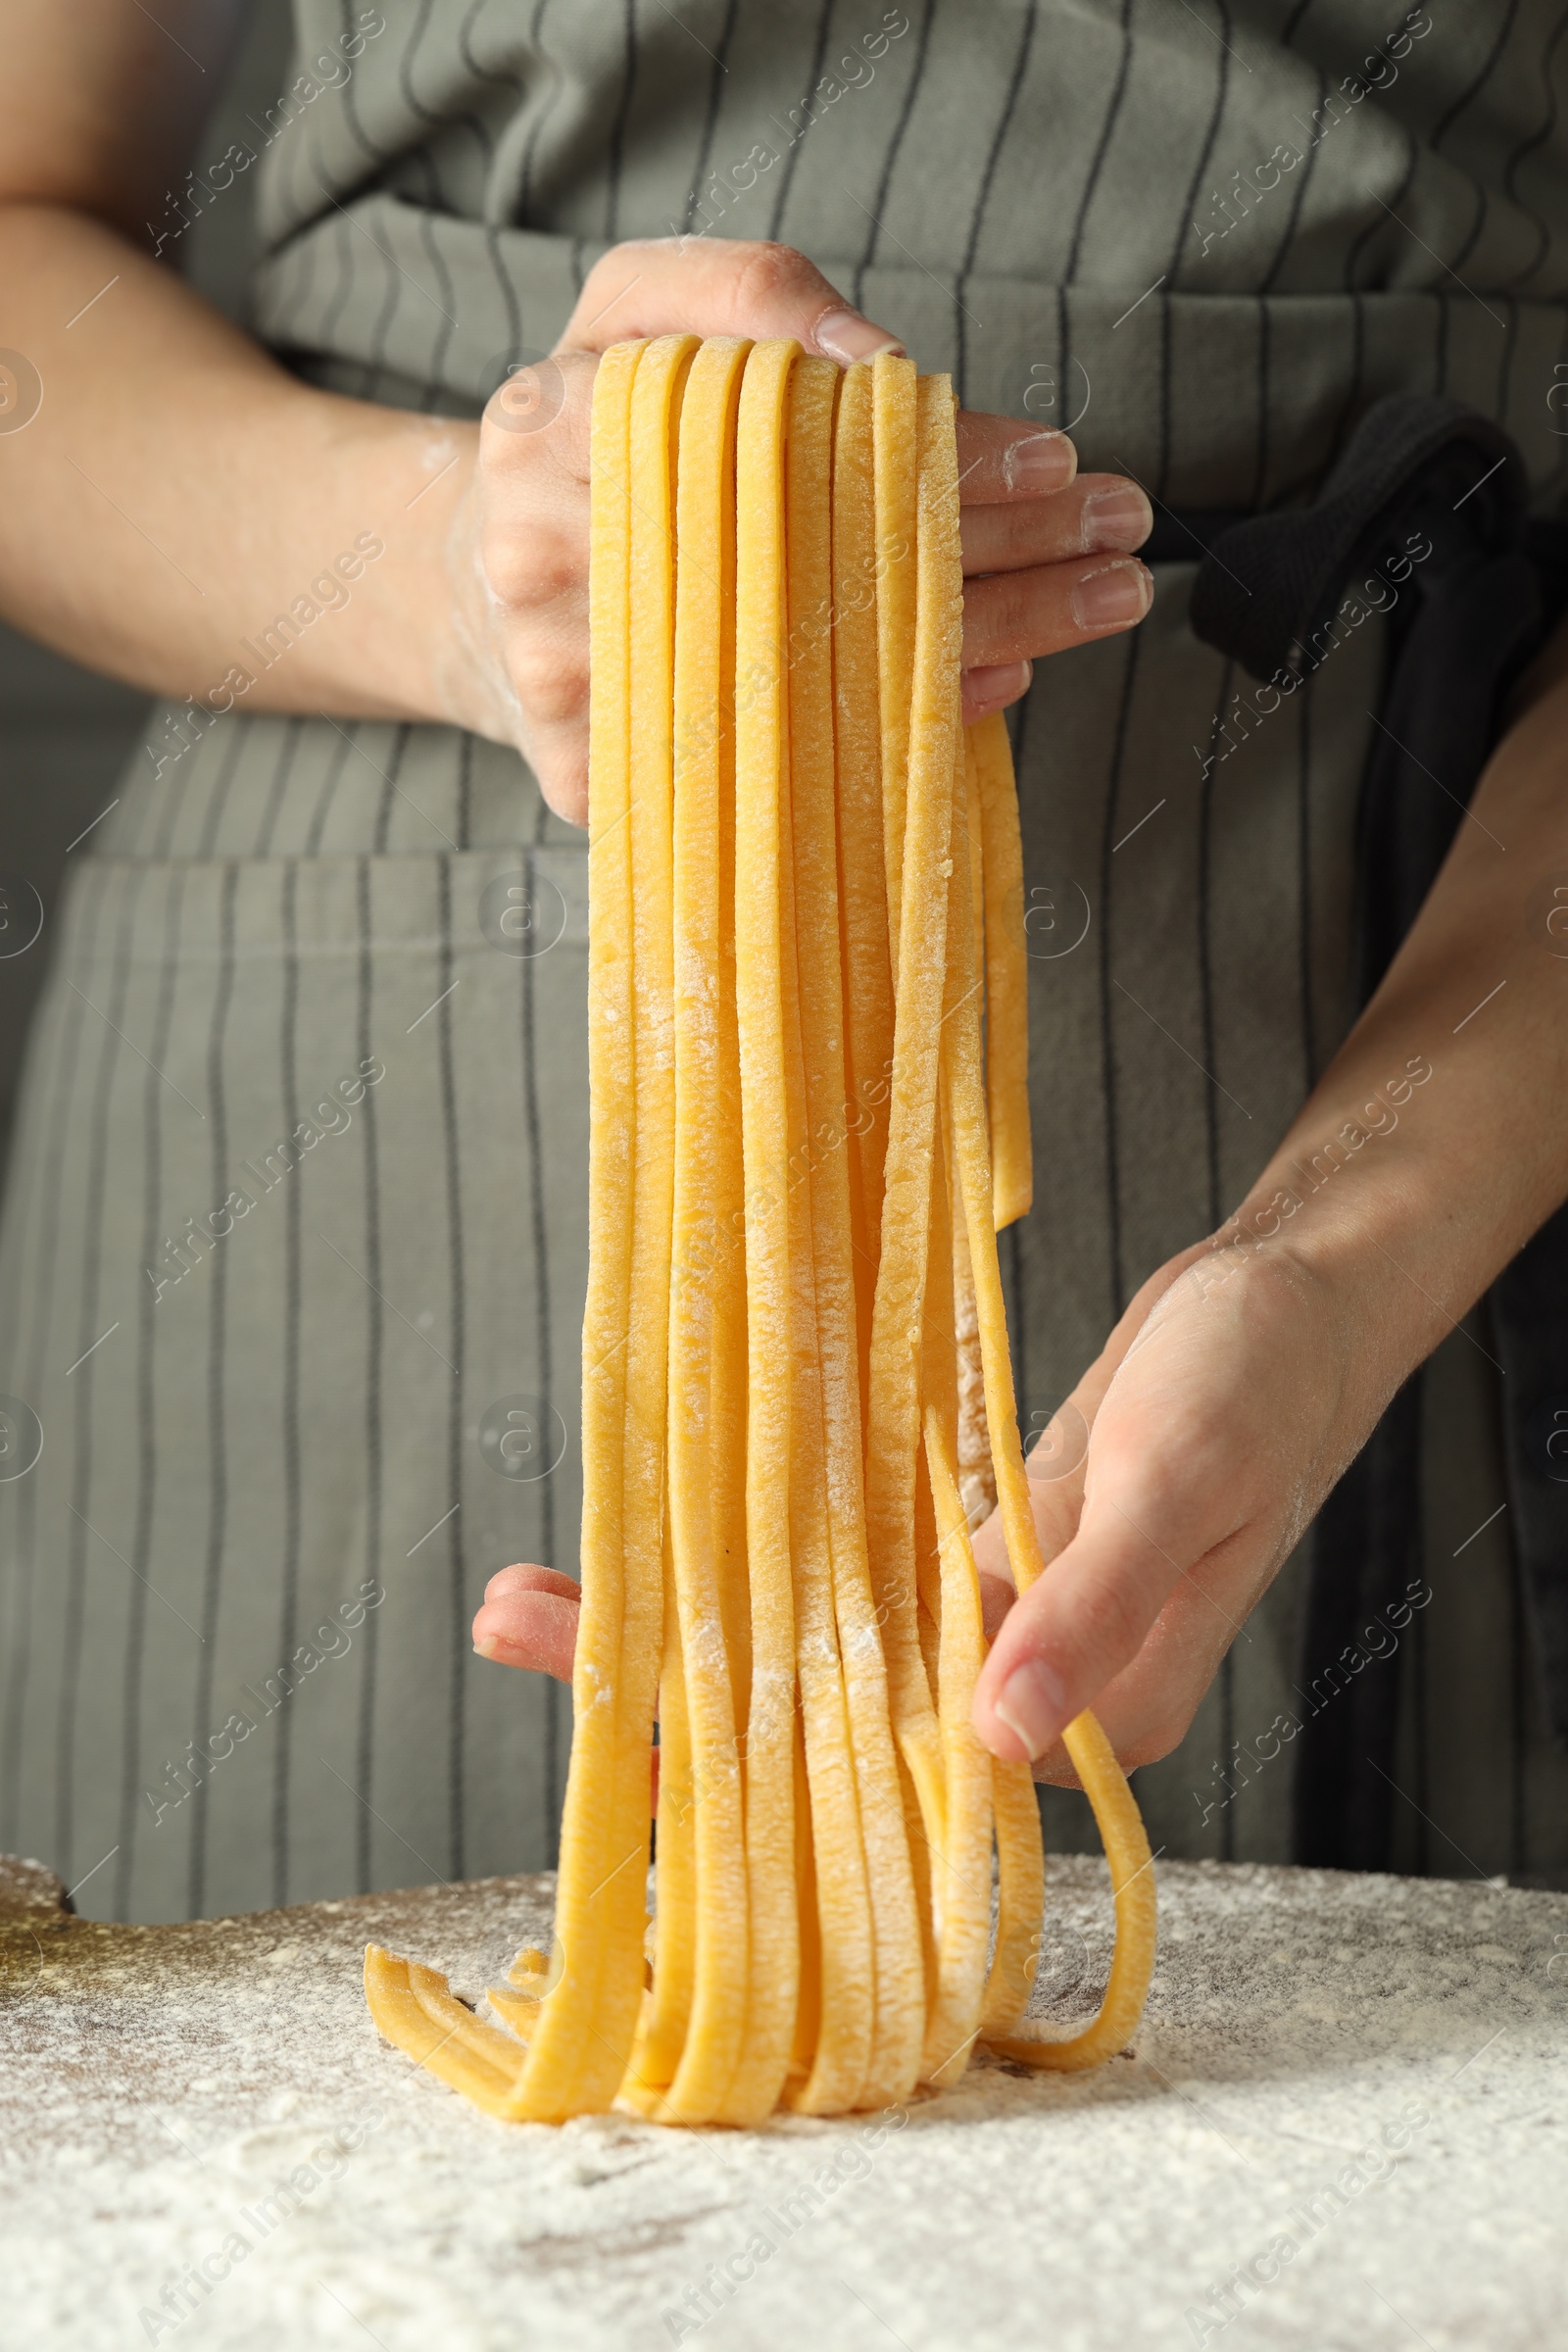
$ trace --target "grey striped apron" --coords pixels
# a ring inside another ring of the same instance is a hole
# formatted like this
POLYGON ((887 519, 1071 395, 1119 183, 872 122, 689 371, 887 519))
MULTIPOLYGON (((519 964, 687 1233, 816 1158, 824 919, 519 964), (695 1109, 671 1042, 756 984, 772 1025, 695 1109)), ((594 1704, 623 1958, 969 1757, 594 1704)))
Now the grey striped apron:
MULTIPOLYGON (((569 1713, 564 1696, 471 1658, 466 1625, 490 1572, 518 1557, 573 1567, 579 1496, 576 1350, 585 1275, 584 857, 514 756, 449 731, 162 711, 56 914, 52 980, 33 1043, 0 1242, 0 1842, 46 1858, 92 1915, 165 1919, 550 1861, 569 1713)), ((1560 505, 1565 460, 1549 394, 1568 356, 1557 15, 1541 0, 1391 12, 1374 38, 1351 0, 916 0, 886 10, 850 1, 436 0, 376 10, 301 0, 290 89, 253 128, 267 255, 256 285, 257 330, 313 381, 384 401, 471 416, 511 362, 550 348, 597 254, 626 235, 777 236, 799 246, 976 407, 1074 426, 1084 466, 1132 471, 1170 508, 1253 508, 1308 493, 1363 405, 1390 389, 1446 389, 1509 425, 1547 513, 1560 505)), ((1144 629, 1044 664, 1015 720, 1028 887, 1038 1205, 1004 1252, 1025 1417, 1043 1425, 1145 1275, 1239 1199, 1352 1019, 1350 915, 1355 801, 1383 664, 1377 621, 1356 627, 1309 685, 1271 713, 1187 625, 1191 566, 1163 564, 1144 629)), ((1472 1534, 1501 1496, 1483 1332, 1444 1348, 1428 1384, 1427 1598, 1353 1669, 1400 1678, 1399 1859, 1413 1869, 1551 1872, 1568 1865, 1568 1764, 1542 1737, 1502 1524, 1472 1534)), ((1299 1654, 1300 1557, 1248 1622, 1181 1748, 1138 1777, 1155 1846, 1177 1854, 1289 1858, 1292 1721, 1335 1691, 1299 1654)), ((1047 1834, 1060 1847, 1092 1842, 1080 1799, 1045 1795, 1047 1834)))

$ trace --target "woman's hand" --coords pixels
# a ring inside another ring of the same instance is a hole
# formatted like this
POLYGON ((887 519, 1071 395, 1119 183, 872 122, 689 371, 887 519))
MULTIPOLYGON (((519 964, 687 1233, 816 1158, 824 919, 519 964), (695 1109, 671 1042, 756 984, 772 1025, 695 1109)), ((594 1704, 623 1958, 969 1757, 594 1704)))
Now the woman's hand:
MULTIPOLYGON (((787 246, 673 238, 616 246, 594 267, 564 338, 548 360, 515 372, 489 403, 446 546, 455 633, 440 686, 447 714, 524 753, 557 813, 582 824, 587 810, 589 432, 597 356, 615 341, 672 332, 797 338, 808 351, 847 364, 901 345, 854 310, 807 259, 787 246)), ((1028 687, 1032 659, 1131 626, 1147 612, 1152 587, 1147 569, 1130 556, 1152 527, 1150 504, 1136 484, 1111 474, 1075 478, 1076 456, 1067 437, 993 416, 962 415, 957 422, 965 574, 964 716, 970 720, 1016 700, 1028 687)))
POLYGON ((515 1565, 502 1569, 487 1583, 485 1602, 472 1621, 473 1649, 486 1659, 544 1673, 568 1684, 571 1678, 580 1601, 580 1587, 572 1578, 543 1566, 515 1565))
POLYGON ((1125 1763, 1162 1756, 1181 1739, 1225 1648, 1394 1394, 1568 1192, 1568 964, 1551 921, 1561 903, 1563 799, 1568 773, 1568 631, 1563 629, 1516 706, 1520 715, 1490 762, 1438 881, 1379 991, 1234 1219, 1147 1284, 1051 1430, 1031 1487, 1049 1570, 1013 1604, 997 1522, 976 1538, 996 1639, 976 1690, 975 1726, 999 1756, 1033 1756, 1039 1778, 1073 1780, 1056 1735, 1080 1708, 1094 1706, 1125 1763))
MULTIPOLYGON (((0 441, 0 613, 66 654, 216 716, 235 710, 459 724, 521 751, 557 811, 579 824, 587 817, 589 438, 598 355, 614 341, 668 332, 797 338, 808 351, 845 364, 898 346, 792 249, 708 238, 622 244, 599 261, 557 352, 509 378, 474 423, 329 394, 292 375, 130 241, 144 192, 125 163, 122 93, 159 65, 151 20, 98 1, 87 50, 61 34, 56 11, 34 9, 13 93, 0 90, 0 274, 7 291, 7 334, 49 396, 0 441)), ((1034 657, 1133 625, 1151 601, 1149 573, 1131 556, 1152 520, 1143 492, 1115 475, 1075 480, 1076 455, 1066 437, 997 417, 959 418, 966 597, 964 708, 970 719, 1017 699, 1034 657)))
POLYGON ((1164 1756, 1183 1738, 1227 1647, 1245 1633, 1246 1619, 1379 1416, 1396 1365, 1364 1343, 1365 1298, 1344 1292, 1278 1237, 1263 1248, 1197 1246, 1164 1265, 1138 1294, 1097 1361, 1044 1433, 1030 1459, 1030 1494, 1048 1571, 1016 1601, 997 1513, 976 1535, 975 1549, 993 1645, 975 1693, 974 1722, 987 1745, 1004 1759, 1033 1759, 1037 1779, 1076 1786, 1059 1732, 1092 1704, 1125 1766, 1164 1756))
MULTIPOLYGON (((1044 1434, 1031 1460, 1030 1494, 1049 1572, 1016 1602, 997 1514, 974 1539, 991 1650, 975 1695, 975 1723, 988 1745, 1004 1758, 1032 1757, 1037 1778, 1077 1785, 1058 1733, 1085 1706, 1093 1704, 1125 1765, 1162 1756, 1181 1740, 1227 1647, 1377 1418, 1395 1365, 1364 1346, 1364 1300, 1348 1298, 1287 1248, 1214 1250, 1205 1242, 1167 1263, 1138 1294, 1098 1359, 1044 1434)), ((570 1679, 579 1589, 567 1577, 518 1565, 492 1577, 472 1631, 480 1655, 570 1679)))
MULTIPOLYGON (((1015 1601, 995 1515, 974 1542, 992 1648, 976 1689, 975 1725, 999 1756, 1032 1755, 1041 1778, 1071 1781, 1058 1731, 1083 1706, 1095 1707, 1124 1763, 1151 1761, 1180 1740, 1225 1649, 1394 1394, 1568 1192, 1568 957, 1553 924, 1565 892, 1561 813, 1568 789, 1568 675, 1541 691, 1494 756, 1436 885, 1382 986, 1232 1220, 1150 1278, 1033 1454, 1030 1489, 1048 1571, 1015 1601)), ((509 1569, 493 1580, 474 1628, 482 1653, 564 1675, 568 1670, 576 1587, 540 1569, 509 1569)))

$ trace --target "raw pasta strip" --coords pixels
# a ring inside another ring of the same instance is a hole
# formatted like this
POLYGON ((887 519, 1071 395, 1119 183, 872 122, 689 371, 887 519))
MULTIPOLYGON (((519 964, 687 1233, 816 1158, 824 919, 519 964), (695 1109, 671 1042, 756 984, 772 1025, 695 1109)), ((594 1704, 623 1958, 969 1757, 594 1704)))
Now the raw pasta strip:
POLYGON ((446 1981, 431 1971, 410 1963, 371 1943, 366 1948, 365 1988, 372 2019, 382 2034, 407 2055, 492 2115, 507 2114, 523 2052, 519 2044, 476 2019, 447 1993, 446 1981), (432 1979, 431 1995, 436 1987, 477 2035, 472 2037, 442 2014, 439 1999, 418 1996, 416 1980, 432 1979), (494 2055, 478 2035, 489 2035, 495 2046, 494 2055))
MULTIPOLYGON (((925 1985, 918 1925, 888 1710, 887 1683, 871 1594, 864 1518, 850 1172, 846 1151, 845 978, 837 955, 816 946, 841 939, 830 634, 820 616, 829 606, 827 441, 824 433, 791 440, 792 821, 795 884, 794 913, 804 1062, 815 1325, 831 1572, 825 1642, 836 1642, 851 1772, 844 1818, 858 1818, 859 1864, 871 1910, 862 1932, 858 1909, 838 1952, 828 1930, 828 1840, 812 1813, 822 1928, 822 2034, 816 2056, 820 2079, 836 1998, 855 1994, 854 1970, 864 1970, 865 2040, 853 2081, 846 2066, 839 2105, 883 2103, 907 2093, 917 2076, 925 1985), (815 462, 795 466, 797 445, 815 462)), ((824 427, 832 416, 833 378, 815 362, 802 362, 796 376, 796 424, 808 395, 824 427)), ((861 829, 861 854, 873 857, 877 894, 881 895, 881 832, 861 829)), ((823 2104, 817 2080, 799 2103, 823 2104)))
MULTIPOLYGON (((973 1282, 964 1217, 959 1213, 953 1218, 953 1272, 957 1351, 958 1416, 956 1454, 959 1494, 970 1529, 978 1527, 997 1502, 984 1411, 983 1372, 973 1282)), ((977 972, 985 970, 978 945, 984 938, 984 889, 978 781, 974 754, 974 728, 962 730, 964 813, 968 848, 969 894, 977 972)))
POLYGON ((612 1933, 603 1898, 615 1832, 614 1794, 624 1582, 625 1502, 621 1475, 631 1267, 630 1200, 635 1084, 634 1043, 624 1015, 631 940, 629 583, 629 444, 632 393, 644 346, 630 342, 604 354, 598 372, 592 420, 590 602, 595 658, 590 690, 590 878, 589 1063, 591 1098, 590 1270, 583 1333, 583 1446, 582 1600, 573 1671, 574 1729, 564 1812, 556 1924, 564 1970, 530 2039, 527 2063, 506 2105, 508 2114, 545 2121, 609 2108, 624 2072, 642 1982, 641 1938, 612 1933), (607 2006, 618 2020, 615 2035, 603 2031, 607 2006))
POLYGON ((651 2113, 673 2080, 685 2046, 696 1972, 697 1913, 697 1812, 684 1644, 665 1515, 663 1649, 659 1688, 660 1765, 656 1832, 658 1862, 652 1997, 643 2003, 628 2078, 621 2091, 651 2113))
POLYGON ((922 1438, 916 1452, 913 1536, 916 1589, 916 1617, 921 1657, 934 1708, 936 1701, 941 1633, 941 1573, 935 1509, 922 1438))
POLYGON ((790 2061, 781 2104, 794 2105, 810 2075, 819 2033, 821 2001, 821 1939, 819 1930, 804 1722, 797 1709, 794 1740, 795 1775, 796 1877, 800 1937, 800 1970, 797 2004, 792 2033, 790 2061))
POLYGON ((981 2017, 982 2037, 1007 2034, 1026 2012, 1038 1969, 1045 1892, 1045 1871, 1038 1801, 1028 1764, 991 1760, 999 1879, 997 1932, 981 2017))
POLYGON ((865 2074, 873 2031, 871 1925, 834 1606, 826 1469, 820 1292, 841 1322, 853 1308, 836 1280, 850 1269, 833 1265, 834 1234, 813 1231, 813 1173, 823 1154, 809 1113, 841 1108, 842 1089, 823 1068, 824 1055, 842 1061, 837 973, 815 941, 837 942, 831 654, 830 467, 837 368, 829 362, 802 357, 795 366, 790 391, 786 453, 789 761, 782 801, 781 926, 785 1055, 789 1104, 791 1303, 795 1347, 791 1405, 791 1538, 794 1556, 797 1668, 803 1719, 818 1932, 818 2017, 808 2076, 789 2101, 808 2113, 841 2112, 852 2104, 865 2074))
POLYGON ((735 956, 743 1128, 749 1392, 746 1516, 752 1626, 752 1668, 745 1769, 750 1952, 747 2027, 725 2112, 733 2122, 760 2121, 775 2107, 790 2058, 800 1981, 800 1936, 795 1857, 795 1623, 790 1546, 791 1341, 787 1098, 781 935, 781 791, 787 728, 783 439, 789 379, 799 347, 789 340, 757 343, 746 362, 736 433, 735 956))
POLYGON ((537 2023, 539 2008, 539 1995, 522 1991, 512 1985, 487 1986, 486 1996, 512 2033, 525 2045, 537 2023))
MULTIPOLYGON (((674 557, 671 441, 697 338, 667 335, 647 345, 633 390, 629 446, 631 580, 629 634, 631 911, 631 1004, 636 1070, 631 1268, 623 1452, 625 1604, 618 1682, 614 1836, 600 1900, 616 1946, 643 1941, 649 1840, 648 1790, 653 1723, 664 1647, 666 1549, 663 1538, 674 1143, 672 780, 674 557)), ((661 2061, 678 2036, 689 1985, 690 1947, 680 1907, 672 1907, 670 1965, 649 2021, 661 2061)), ((595 2028, 617 2047, 644 2005, 628 1973, 621 2009, 602 2004, 595 2028)), ((663 2070, 638 2063, 645 2090, 663 2070)))
MULTIPOLYGON (((830 1059, 823 1083, 827 1121, 845 1134, 854 1283, 856 1392, 845 1394, 831 1300, 819 1287, 835 1603, 851 1720, 862 1840, 873 1918, 876 1980, 872 2050, 858 2105, 884 2105, 906 2095, 917 2076, 923 2032, 925 1972, 921 1927, 866 1544, 862 1448, 868 1409, 869 1349, 880 1229, 887 1103, 893 1058, 894 996, 889 953, 881 789, 871 368, 858 363, 844 374, 835 422, 833 481, 833 659, 843 1035, 842 1075, 830 1059)), ((830 1151, 813 1165, 812 1223, 831 1238, 844 1215, 840 1154, 830 1151)), ((821 1132, 822 1113, 811 1105, 812 1134, 821 1132)))
POLYGON ((1030 1211, 1033 1196, 1032 1144, 1028 1091, 1027 958, 1019 811, 1010 746, 1003 713, 996 711, 968 729, 983 841, 983 952, 986 992, 986 1079, 993 1161, 993 1222, 998 1231, 1030 1211))
MULTIPOLYGON (((980 1064, 979 1022, 973 984, 973 950, 966 893, 954 900, 957 930, 954 945, 956 986, 953 1010, 944 1023, 943 1049, 974 1277, 985 1372, 986 1406, 1006 1546, 1018 1591, 1024 1591, 1044 1571, 1019 1442, 996 1246, 986 1102, 980 1064)), ((1066 1728, 1064 1740, 1097 1816, 1110 1868, 1117 1917, 1117 1942, 1105 1998, 1095 2024, 1066 2041, 1018 2043, 1033 2064, 1067 2069, 1092 2065, 1121 2046, 1142 2009, 1154 1960, 1154 1891, 1147 1837, 1124 1777, 1097 1722, 1087 1712, 1066 1728)))
POLYGON ((919 381, 912 361, 885 353, 873 361, 874 478, 882 791, 888 923, 893 971, 898 972, 912 713, 919 652, 916 644, 919 580, 919 381))
POLYGON ((894 1727, 916 1794, 926 1841, 941 1853, 945 1838, 940 1737, 918 1635, 913 1527, 920 1408, 921 1317, 926 1281, 947 929, 955 764, 957 747, 957 662, 961 633, 961 568, 957 533, 956 462, 951 390, 947 377, 930 377, 918 383, 918 482, 916 612, 903 865, 904 917, 899 929, 894 1073, 886 1160, 882 1235, 871 1337, 866 1515, 873 1583, 884 1628, 894 1727))
POLYGON ((937 1933, 939 1972, 922 2060, 922 2078, 948 2087, 963 2073, 979 2032, 991 1928, 992 1761, 971 1725, 970 1706, 985 1652, 977 1576, 946 1434, 929 1407, 926 1416, 926 1449, 938 1534, 943 1604, 939 1694, 947 1795, 945 1848, 933 1857, 934 1891, 940 1888, 937 1933))
MULTIPOLYGON (((739 1236, 727 1222, 742 1194, 735 1118, 733 976, 724 972, 726 828, 733 824, 732 643, 735 422, 747 343, 714 339, 701 346, 685 382, 679 437, 674 680, 674 998, 676 1115, 669 1385, 669 1529, 679 1635, 684 1652, 689 1746, 685 1785, 668 1795, 691 1814, 695 1835, 695 1961, 685 2042, 658 2117, 668 2122, 702 2122, 719 2113, 738 2060, 745 2022, 749 1949, 743 1799, 732 1667, 735 1634, 746 1607, 722 1551, 728 1529, 714 1494, 732 1495, 738 1432, 724 1384, 740 1341, 739 1236)), ((665 1885, 663 1820, 668 1726, 662 1718, 658 1914, 662 1919, 677 1890, 665 1885)))
POLYGON ((987 973, 984 949, 985 935, 985 896, 984 846, 975 725, 965 725, 961 731, 963 820, 966 835, 971 919, 971 950, 974 971, 985 980, 987 973))
POLYGON ((1116 1935, 1110 1974, 1099 2014, 1089 2026, 1072 2036, 1055 2040, 1034 2037, 992 2038, 988 2044, 1003 2056, 1047 2071, 1080 2071, 1097 2065, 1123 2048, 1137 2026, 1147 1999, 1156 1945, 1156 1899, 1148 1838, 1138 1808, 1106 1737, 1094 1715, 1085 1711, 1063 1733, 1064 1744, 1093 1806, 1105 1850, 1115 1901, 1116 1935))
POLYGON ((981 1525, 997 1502, 984 1402, 984 1380, 977 1308, 965 1219, 957 1213, 953 1219, 952 1257, 958 1393, 957 1468, 960 1496, 971 1531, 981 1525))
POLYGON ((523 1947, 514 1957, 504 1984, 487 1987, 486 1996, 517 2038, 526 2044, 536 2025, 541 2001, 554 1986, 557 1978, 552 1976, 545 1954, 534 1947, 523 1947))
POLYGON ((925 2017, 925 1966, 919 1895, 908 1841, 899 1760, 890 1721, 888 1686, 870 1584, 858 1453, 858 1432, 847 1414, 837 1416, 830 1393, 827 1409, 834 1595, 845 1679, 867 1885, 872 1914, 874 1976, 873 2032, 864 2077, 851 2105, 878 2107, 906 2097, 918 2078, 925 2017))
POLYGON ((840 883, 840 924, 845 1004, 845 1088, 842 1116, 847 1129, 858 1345, 861 1429, 866 1421, 870 1332, 880 1237, 887 1101, 893 1057, 894 995, 890 955, 881 775, 875 483, 873 474, 872 368, 858 362, 844 374, 836 418, 833 480, 833 646, 840 883))
MULTIPOLYGON (((939 1638, 936 1683, 945 1781, 945 1843, 932 1854, 932 1888, 938 1962, 922 2060, 922 2077, 947 2087, 966 2067, 978 2030, 991 1921, 991 1761, 969 1718, 974 1688, 985 1655, 978 1584, 956 1482, 955 1459, 957 1413, 947 1153, 939 1153, 933 1196, 931 1268, 924 1318, 924 1448, 934 1524, 939 1638)), ((967 887, 967 870, 956 856, 950 896, 967 887)))
MULTIPOLYGON (((1044 1895, 1043 1853, 1038 1806, 1028 1766, 991 1759, 991 1788, 999 1865, 999 1894, 997 1932, 981 2015, 981 2030, 1006 2031, 1025 2011, 1037 1970, 1044 1895)), ((960 1473, 963 1465, 961 1444, 967 1412, 976 1442, 985 1441, 986 1499, 994 1505, 995 1490, 985 1419, 979 1321, 952 1116, 951 1072, 945 1088, 950 1187, 953 1207, 955 1289, 958 1296, 960 1473), (972 1357, 962 1344, 970 1319, 973 1325, 972 1357)), ((957 1016, 980 971, 973 918, 980 898, 974 886, 980 844, 973 729, 965 730, 964 823, 959 827, 956 808, 955 866, 969 871, 971 927, 967 941, 959 930, 951 944, 950 980, 945 1024, 957 1016)), ((960 1480, 960 1500, 968 1502, 960 1480)))

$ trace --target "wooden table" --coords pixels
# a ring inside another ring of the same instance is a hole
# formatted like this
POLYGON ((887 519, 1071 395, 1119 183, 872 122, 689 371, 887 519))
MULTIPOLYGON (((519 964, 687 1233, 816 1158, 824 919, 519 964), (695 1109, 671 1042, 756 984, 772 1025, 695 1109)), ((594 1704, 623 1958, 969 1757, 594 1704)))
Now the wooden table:
MULTIPOLYGON (((44 1873, 0 1864, 0 2326, 17 2347, 382 2347, 384 2352, 630 2351, 701 2339, 724 2352, 992 2346, 1034 2352, 1208 2345, 1503 2352, 1562 2343, 1568 2188, 1568 1898, 1499 1886, 1207 1865, 1160 1865, 1162 1944, 1153 1996, 1135 2050, 1088 2079, 1030 2078, 982 2058, 956 2088, 882 2118, 782 2120, 762 2133, 674 2132, 611 2115, 556 2130, 485 2120, 380 2042, 362 2006, 358 1964, 369 1936, 450 1969, 457 1989, 477 1998, 522 1940, 549 1940, 550 1881, 523 1878, 434 1887, 182 1927, 109 1927, 67 1919, 44 1873)), ((1109 1928, 1101 1863, 1054 1861, 1041 2011, 1064 2025, 1102 1976, 1109 1928)))

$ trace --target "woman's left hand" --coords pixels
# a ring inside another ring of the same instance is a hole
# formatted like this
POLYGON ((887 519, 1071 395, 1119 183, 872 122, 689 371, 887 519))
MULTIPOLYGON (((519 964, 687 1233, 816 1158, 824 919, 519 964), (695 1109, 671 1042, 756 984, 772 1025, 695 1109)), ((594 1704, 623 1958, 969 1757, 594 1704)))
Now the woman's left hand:
POLYGON ((1183 1738, 1223 1655, 1336 1481, 1366 1438, 1398 1375, 1396 1356, 1366 1347, 1364 1300, 1348 1298, 1280 1237, 1261 1248, 1197 1246, 1164 1265, 1135 1298, 1104 1349, 1036 1446, 1028 1484, 1048 1572, 1015 1600, 997 1514, 974 1539, 992 1648, 975 1691, 974 1722, 986 1743, 1004 1760, 1033 1759, 1036 1779, 1077 1785, 1059 1732, 1092 1705, 1125 1766, 1162 1757, 1183 1738))
POLYGON ((996 1640, 976 1689, 975 1727, 1000 1757, 1034 1756, 1040 1778, 1073 1779, 1056 1736, 1077 1711, 1093 1705, 1125 1763, 1152 1760, 1180 1740, 1226 1647, 1395 1393, 1568 1192, 1568 960, 1552 928, 1562 893, 1562 803, 1568 780, 1568 627, 1550 647, 1516 722, 1492 758, 1433 890, 1378 991, 1233 1220, 1146 1284, 1049 1436, 1064 1463, 1088 1443, 1081 1469, 1030 1481, 1049 1571, 1013 1605, 995 1520, 975 1541, 996 1640))

